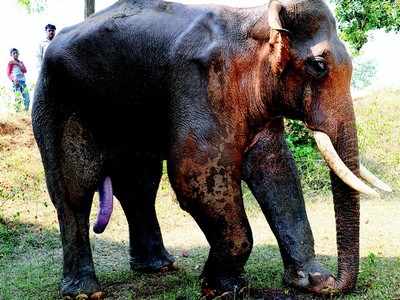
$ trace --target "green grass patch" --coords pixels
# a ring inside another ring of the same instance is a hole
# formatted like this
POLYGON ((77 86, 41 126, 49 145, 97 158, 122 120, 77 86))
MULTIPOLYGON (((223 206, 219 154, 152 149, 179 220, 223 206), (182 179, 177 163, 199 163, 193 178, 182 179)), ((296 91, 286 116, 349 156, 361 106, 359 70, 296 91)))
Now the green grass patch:
POLYGON ((6 222, 6 221, 0 214, 0 261, 6 257, 7 257, 11 255, 18 244, 19 240, 18 241, 19 233, 20 233, 17 227, 13 224, 6 222))

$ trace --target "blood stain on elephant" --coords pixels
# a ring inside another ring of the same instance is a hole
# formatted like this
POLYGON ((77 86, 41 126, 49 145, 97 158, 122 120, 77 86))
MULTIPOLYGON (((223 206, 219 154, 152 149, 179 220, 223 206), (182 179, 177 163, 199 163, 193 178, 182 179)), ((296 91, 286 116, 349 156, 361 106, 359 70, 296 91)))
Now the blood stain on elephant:
MULTIPOLYGON (((205 215, 225 215, 225 205, 230 202, 235 203, 239 203, 241 199, 236 199, 236 192, 240 183, 240 166, 237 162, 240 158, 238 152, 235 148, 232 143, 224 141, 217 146, 209 147, 203 147, 201 152, 198 146, 192 154, 181 159, 179 163, 180 168, 176 178, 175 183, 184 199, 179 200, 183 209, 196 210, 200 207, 205 215), (232 160, 232 156, 236 158, 232 160)), ((185 146, 185 151, 191 151, 192 138, 187 138, 185 146)), ((223 218, 238 218, 237 212, 230 208, 229 215, 223 218)), ((234 139, 229 137, 229 141, 234 139)))
POLYGON ((206 180, 207 190, 208 193, 212 193, 214 189, 215 185, 215 179, 214 177, 216 173, 216 171, 215 167, 212 167, 209 172, 210 172, 210 174, 207 178, 206 180))
POLYGON ((228 203, 224 206, 224 210, 227 214, 231 214, 232 212, 232 205, 228 203))
MULTIPOLYGON (((249 236, 247 232, 242 225, 243 224, 234 224, 236 225, 232 225, 225 229, 225 234, 226 232, 227 236, 232 236, 236 238, 228 242, 229 247, 229 251, 231 255, 235 257, 239 256, 251 248, 252 243, 253 242, 248 239, 249 236)), ((234 213, 232 217, 235 215, 234 213)))
POLYGON ((229 248, 231 249, 235 248, 233 247, 235 246, 233 241, 231 239, 228 244, 229 248))
POLYGON ((249 131, 248 124, 252 124, 255 128, 262 125, 268 114, 265 100, 270 92, 262 89, 270 86, 272 90, 272 83, 266 84, 267 78, 274 78, 268 75, 268 70, 265 69, 265 61, 270 50, 270 45, 265 45, 261 46, 256 43, 248 43, 246 51, 230 56, 227 54, 215 61, 210 65, 208 76, 208 92, 210 104, 219 122, 228 126, 227 131, 235 124, 235 136, 233 142, 236 147, 246 145, 251 142, 253 136, 258 130, 256 129, 255 133, 249 131))

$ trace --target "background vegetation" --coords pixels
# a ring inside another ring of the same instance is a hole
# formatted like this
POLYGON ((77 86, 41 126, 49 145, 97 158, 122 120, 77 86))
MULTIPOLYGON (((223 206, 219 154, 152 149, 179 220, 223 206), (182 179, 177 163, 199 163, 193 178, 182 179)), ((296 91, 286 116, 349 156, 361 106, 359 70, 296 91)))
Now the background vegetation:
POLYGON ((342 34, 342 38, 346 41, 350 43, 357 52, 361 49, 364 44, 368 41, 368 33, 373 30, 378 29, 384 29, 388 31, 400 31, 400 1, 396 0, 333 0, 336 6, 336 14, 339 24, 339 28, 342 34))

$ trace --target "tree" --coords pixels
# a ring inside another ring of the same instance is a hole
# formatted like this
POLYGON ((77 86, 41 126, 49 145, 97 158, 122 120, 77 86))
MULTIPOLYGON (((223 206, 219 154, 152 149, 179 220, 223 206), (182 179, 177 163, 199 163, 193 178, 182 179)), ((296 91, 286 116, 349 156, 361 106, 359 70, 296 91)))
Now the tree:
MULTIPOLYGON (((26 8, 29 13, 40 12, 44 10, 47 4, 47 0, 17 0, 18 4, 19 4, 25 8, 26 8)), ((91 15, 95 12, 95 0, 84 0, 84 15, 85 19, 91 15)))
POLYGON ((23 7, 26 8, 29 13, 41 12, 42 11, 46 8, 47 2, 47 0, 17 0, 17 3, 23 7))
POLYGON ((84 0, 85 2, 84 15, 85 19, 87 18, 95 12, 95 0, 84 0))
POLYGON ((339 27, 343 39, 349 42, 354 48, 357 53, 368 40, 368 32, 375 29, 384 29, 388 31, 400 31, 400 0, 333 0, 336 5, 336 15, 339 22, 339 27))

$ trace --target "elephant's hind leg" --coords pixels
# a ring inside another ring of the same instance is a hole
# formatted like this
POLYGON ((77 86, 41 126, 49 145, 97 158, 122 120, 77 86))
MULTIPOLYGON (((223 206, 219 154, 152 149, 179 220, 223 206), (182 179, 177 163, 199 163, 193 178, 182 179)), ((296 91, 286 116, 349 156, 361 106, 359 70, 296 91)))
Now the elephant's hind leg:
POLYGON ((174 263, 175 259, 165 249, 155 209, 155 201, 158 188, 162 173, 162 161, 157 155, 149 154, 141 154, 132 159, 130 154, 119 163, 115 163, 112 176, 115 196, 119 199, 126 215, 129 227, 130 237, 130 258, 131 268, 135 270, 149 272, 154 272, 174 269, 174 263))
POLYGON ((95 275, 89 238, 89 216, 94 193, 100 181, 100 175, 102 164, 99 154, 93 144, 90 136, 76 120, 69 119, 65 124, 59 135, 53 135, 60 138, 45 139, 41 141, 47 146, 41 148, 45 169, 47 183, 50 196, 57 210, 63 249, 63 278, 61 284, 61 295, 74 297, 79 294, 94 295, 99 293, 100 287, 95 275))

